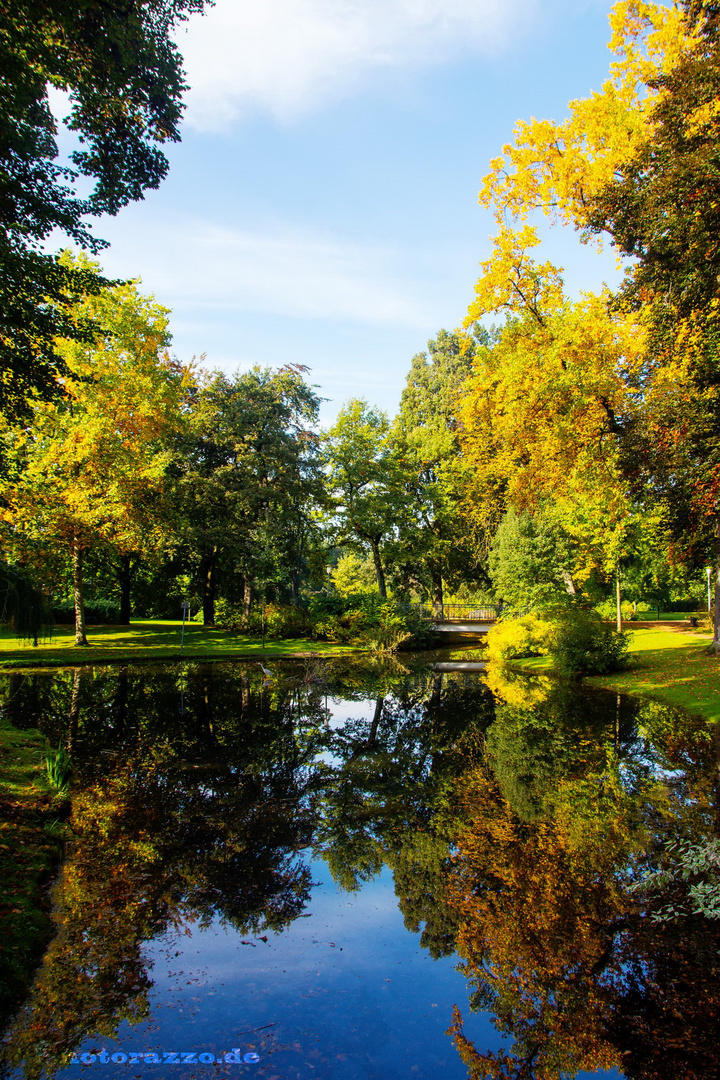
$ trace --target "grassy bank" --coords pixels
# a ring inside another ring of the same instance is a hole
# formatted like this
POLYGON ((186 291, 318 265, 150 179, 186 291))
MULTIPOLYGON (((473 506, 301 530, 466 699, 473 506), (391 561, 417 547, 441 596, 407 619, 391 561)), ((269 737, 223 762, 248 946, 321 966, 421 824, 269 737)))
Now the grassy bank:
POLYGON ((218 659, 274 657, 306 655, 336 655, 356 651, 351 647, 300 639, 266 640, 264 648, 261 639, 219 629, 205 628, 194 623, 186 624, 184 646, 181 651, 181 621, 134 620, 130 626, 89 626, 87 633, 88 647, 75 647, 73 626, 57 626, 50 639, 35 646, 20 641, 7 630, 0 631, 0 667, 57 666, 75 666, 79 664, 100 664, 125 661, 178 659, 182 656, 189 659, 218 659))
POLYGON ((61 856, 63 827, 58 821, 59 808, 52 801, 45 779, 43 756, 47 748, 44 738, 36 731, 20 731, 12 727, 0 713, 0 921, 3 931, 0 941, 0 1026, 23 998, 52 932, 49 910, 48 888, 61 856))
MULTIPOLYGON (((627 670, 609 675, 587 677, 584 681, 588 684, 620 692, 650 697, 668 704, 681 707, 712 721, 720 721, 720 660, 710 654, 711 635, 681 630, 666 625, 655 627, 644 627, 630 630, 630 664, 627 670)), ((531 671, 552 670, 549 658, 543 657, 530 660, 516 661, 511 665, 518 669, 531 671)))

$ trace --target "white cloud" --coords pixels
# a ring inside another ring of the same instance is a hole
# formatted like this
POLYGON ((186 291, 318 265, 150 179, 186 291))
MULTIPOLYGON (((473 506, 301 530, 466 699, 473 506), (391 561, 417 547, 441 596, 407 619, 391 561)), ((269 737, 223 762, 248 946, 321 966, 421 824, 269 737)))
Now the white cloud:
POLYGON ((421 302, 409 296, 393 252, 323 236, 285 224, 262 231, 242 231, 191 218, 178 218, 128 231, 111 223, 102 230, 113 245, 103 257, 106 272, 123 276, 142 266, 143 288, 152 290, 162 302, 186 312, 201 309, 210 317, 215 309, 222 318, 230 312, 255 312, 327 320, 345 319, 374 324, 416 325, 424 313, 421 302))
POLYGON ((248 111, 264 110, 287 119, 348 90, 381 69, 416 67, 436 63, 468 50, 489 53, 497 48, 510 28, 517 32, 519 20, 527 24, 535 0, 279 0, 220 0, 201 17, 195 17, 177 33, 190 84, 186 123, 200 130, 222 130, 248 111))

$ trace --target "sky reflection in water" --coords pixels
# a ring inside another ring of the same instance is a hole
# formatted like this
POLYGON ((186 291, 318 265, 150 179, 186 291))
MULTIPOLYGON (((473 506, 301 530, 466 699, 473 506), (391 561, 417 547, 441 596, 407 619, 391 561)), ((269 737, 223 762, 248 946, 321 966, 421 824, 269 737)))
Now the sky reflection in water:
MULTIPOLYGON (((137 1025, 122 1024, 116 1039, 102 1042, 108 1051, 192 1049, 216 1054, 234 1047, 259 1053, 260 1063, 230 1066, 230 1075, 268 1077, 367 1080, 387 1077, 423 1080, 441 1075, 449 1080, 463 1080, 468 1075, 445 1032, 450 1023, 451 1004, 467 999, 466 981, 456 970, 457 957, 432 959, 404 927, 388 869, 353 895, 336 888, 324 864, 313 863, 314 888, 308 914, 280 934, 253 940, 217 923, 206 929, 188 927, 189 936, 174 934, 149 943, 144 952, 152 966, 151 1021, 137 1025)), ((88 1066, 71 1066, 57 1073, 59 1080, 70 1080, 80 1074, 100 1080, 137 1071, 137 1066, 94 1063, 88 1066)), ((483 1045, 499 1047, 501 1041, 488 1015, 471 1013, 465 1033, 483 1045)), ((182 1077, 216 1075, 217 1065, 188 1068, 177 1064, 162 1068, 182 1077)), ((99 1040, 89 1040, 77 1052, 99 1050, 99 1040)), ((619 1077, 617 1070, 577 1075, 619 1077)), ((143 1073, 156 1071, 161 1066, 142 1065, 143 1073)))

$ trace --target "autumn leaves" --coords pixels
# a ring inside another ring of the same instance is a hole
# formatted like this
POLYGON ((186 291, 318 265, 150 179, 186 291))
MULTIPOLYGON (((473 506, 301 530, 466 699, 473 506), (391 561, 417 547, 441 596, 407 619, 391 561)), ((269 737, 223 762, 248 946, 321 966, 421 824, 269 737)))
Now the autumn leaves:
MULTIPOLYGON (((663 282, 650 280, 643 258, 627 268, 626 285, 617 296, 605 288, 573 298, 566 292, 562 269, 539 256, 538 216, 576 228, 585 243, 602 242, 603 232, 621 254, 635 254, 626 241, 638 219, 641 191, 618 207, 620 177, 637 161, 652 158, 654 144, 663 138, 675 74, 699 52, 707 58, 715 40, 705 16, 691 18, 688 10, 649 3, 616 3, 611 14, 613 63, 603 89, 570 104, 569 117, 561 123, 538 119, 517 123, 514 140, 494 162, 480 194, 480 203, 493 209, 499 225, 491 256, 483 262, 466 322, 466 333, 481 319, 501 316, 488 347, 477 350, 474 374, 465 387, 461 411, 465 454, 473 469, 469 511, 487 522, 508 508, 550 511, 577 542, 579 581, 596 569, 611 579, 641 542, 689 564, 707 560, 712 549, 712 521, 718 514, 716 471, 712 441, 718 382, 712 301, 686 314, 682 327, 660 341, 661 322, 674 316, 665 299, 672 288, 672 266, 663 282)), ((702 217, 713 211, 697 203, 695 212, 702 217)))

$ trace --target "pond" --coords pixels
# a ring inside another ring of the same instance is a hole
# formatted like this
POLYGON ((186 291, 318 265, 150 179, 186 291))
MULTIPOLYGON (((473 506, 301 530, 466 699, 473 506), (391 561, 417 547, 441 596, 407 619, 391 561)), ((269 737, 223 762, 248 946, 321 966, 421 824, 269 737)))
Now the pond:
POLYGON ((720 963, 719 739, 702 721, 657 705, 552 682, 401 656, 400 661, 336 659, 299 662, 190 664, 5 674, 0 681, 0 703, 16 727, 39 727, 54 744, 68 746, 75 768, 65 861, 53 890, 55 932, 26 1003, 3 1037, 4 1074, 20 1078, 257 1076, 265 1080, 505 1077, 705 1077, 718 1075, 717 1021, 720 963))

